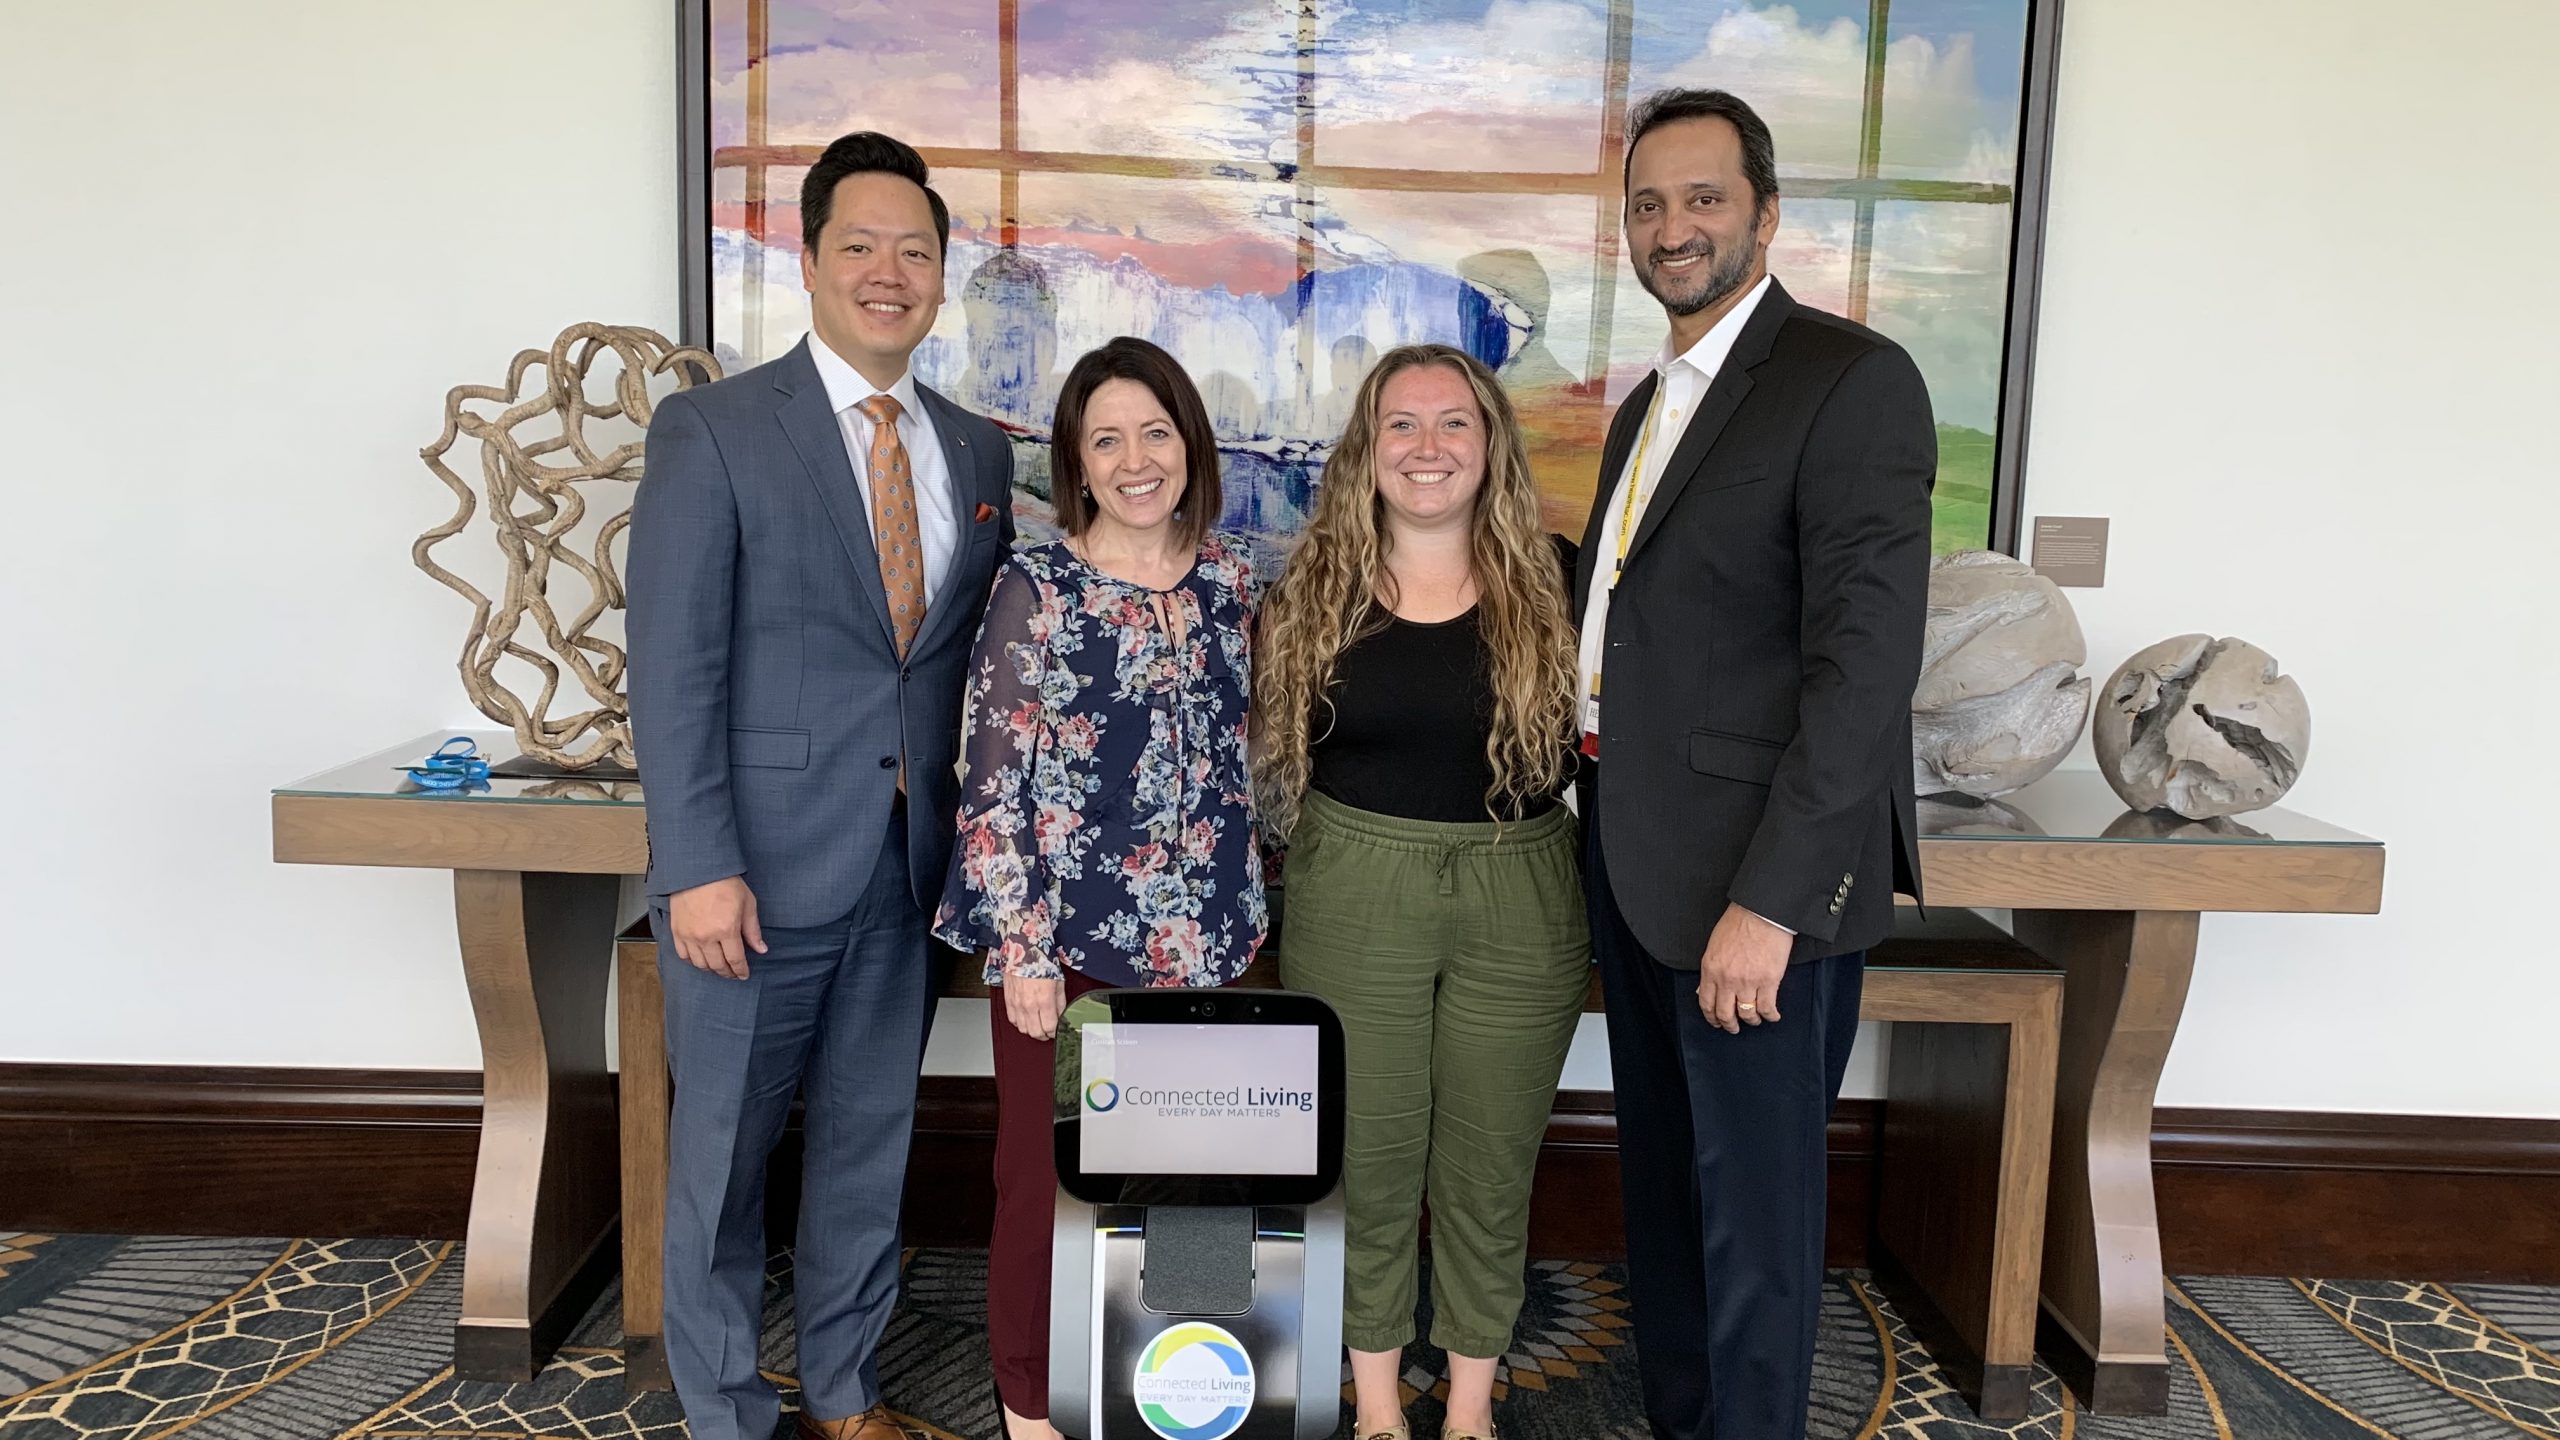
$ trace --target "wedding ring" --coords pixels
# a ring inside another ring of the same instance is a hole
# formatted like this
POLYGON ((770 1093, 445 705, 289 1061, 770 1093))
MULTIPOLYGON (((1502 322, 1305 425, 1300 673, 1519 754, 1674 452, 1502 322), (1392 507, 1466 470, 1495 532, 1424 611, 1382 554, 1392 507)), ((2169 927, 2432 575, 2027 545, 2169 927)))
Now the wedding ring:
POLYGON ((1749 1002, 1737 1002, 1736 1009, 1742 1012, 1752 1012, 1756 1013, 1756 1006, 1749 1002))

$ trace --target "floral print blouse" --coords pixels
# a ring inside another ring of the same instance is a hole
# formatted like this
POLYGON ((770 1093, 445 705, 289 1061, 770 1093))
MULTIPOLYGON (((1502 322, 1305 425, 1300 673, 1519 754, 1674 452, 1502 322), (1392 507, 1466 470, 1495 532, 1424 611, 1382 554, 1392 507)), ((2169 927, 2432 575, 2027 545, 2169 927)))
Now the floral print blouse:
POLYGON ((1229 983, 1247 968, 1267 935, 1267 908, 1251 808, 1245 745, 1255 578, 1243 540, 1216 531, 1204 538, 1191 571, 1173 590, 1159 592, 1100 573, 1058 541, 1019 551, 999 570, 973 656, 963 722, 962 794, 955 849, 933 926, 936 937, 963 951, 986 954, 985 980, 1058 978, 1062 966, 1113 986, 1206 987, 1229 983))

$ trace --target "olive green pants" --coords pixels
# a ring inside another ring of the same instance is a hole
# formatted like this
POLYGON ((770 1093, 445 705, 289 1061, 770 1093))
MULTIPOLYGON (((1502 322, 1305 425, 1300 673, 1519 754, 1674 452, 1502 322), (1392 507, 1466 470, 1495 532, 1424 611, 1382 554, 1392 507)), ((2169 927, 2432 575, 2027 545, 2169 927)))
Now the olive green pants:
POLYGON ((1561 806, 1536 819, 1502 826, 1417 822, 1358 811, 1309 792, 1284 869, 1285 919, 1278 944, 1283 984, 1325 998, 1342 1016, 1347 1044, 1345 1343, 1356 1350, 1395 1351, 1413 1339, 1420 1204, 1428 1190, 1433 1242, 1433 1344, 1458 1355, 1482 1359, 1506 1353, 1523 1298, 1528 1210, 1536 1158, 1588 983, 1590 955, 1572 815, 1561 806))

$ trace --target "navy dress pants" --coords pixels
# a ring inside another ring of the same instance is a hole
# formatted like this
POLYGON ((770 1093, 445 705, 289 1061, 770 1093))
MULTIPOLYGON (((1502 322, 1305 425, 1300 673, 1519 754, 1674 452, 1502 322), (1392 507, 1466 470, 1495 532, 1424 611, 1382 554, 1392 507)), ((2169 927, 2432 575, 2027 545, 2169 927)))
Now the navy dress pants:
POLYGON ((1656 957, 1646 953, 1617 908, 1599 838, 1596 786, 1582 786, 1585 882, 1593 947, 1604 985, 1617 1118, 1632 1314, 1638 1344, 1641 1387, 1653 1434, 1661 1440, 1796 1440, 1804 1434, 1824 1275, 1827 1124, 1858 1029, 1863 952, 1792 964, 1779 987, 1779 1021, 1728 1034, 1708 1024, 1697 1001, 1697 957, 1656 957))

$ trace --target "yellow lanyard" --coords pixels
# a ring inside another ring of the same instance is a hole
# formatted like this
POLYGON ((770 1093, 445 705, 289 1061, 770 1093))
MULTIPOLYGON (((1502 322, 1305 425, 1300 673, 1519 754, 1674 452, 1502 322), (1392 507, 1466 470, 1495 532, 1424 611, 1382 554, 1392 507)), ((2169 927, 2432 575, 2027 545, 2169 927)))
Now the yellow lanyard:
MULTIPOLYGON (((1644 475, 1644 463, 1656 428, 1667 378, 1658 375, 1656 385, 1631 463, 1626 473, 1624 498, 1620 511, 1613 568, 1608 587, 1612 594, 1621 577, 1637 520, 1644 475)), ((1590 697, 1595 703, 1600 693, 1602 673, 1595 667, 1591 677, 1590 697)), ((1586 735, 1585 746, 1588 754, 1591 741, 1586 735)))
POLYGON ((1610 586, 1612 592, 1622 575, 1633 532, 1637 525, 1638 509, 1643 491, 1644 464, 1660 413, 1663 393, 1667 386, 1667 377, 1656 375, 1656 385, 1625 482, 1626 495, 1622 504, 1616 540, 1616 550, 1610 586))

